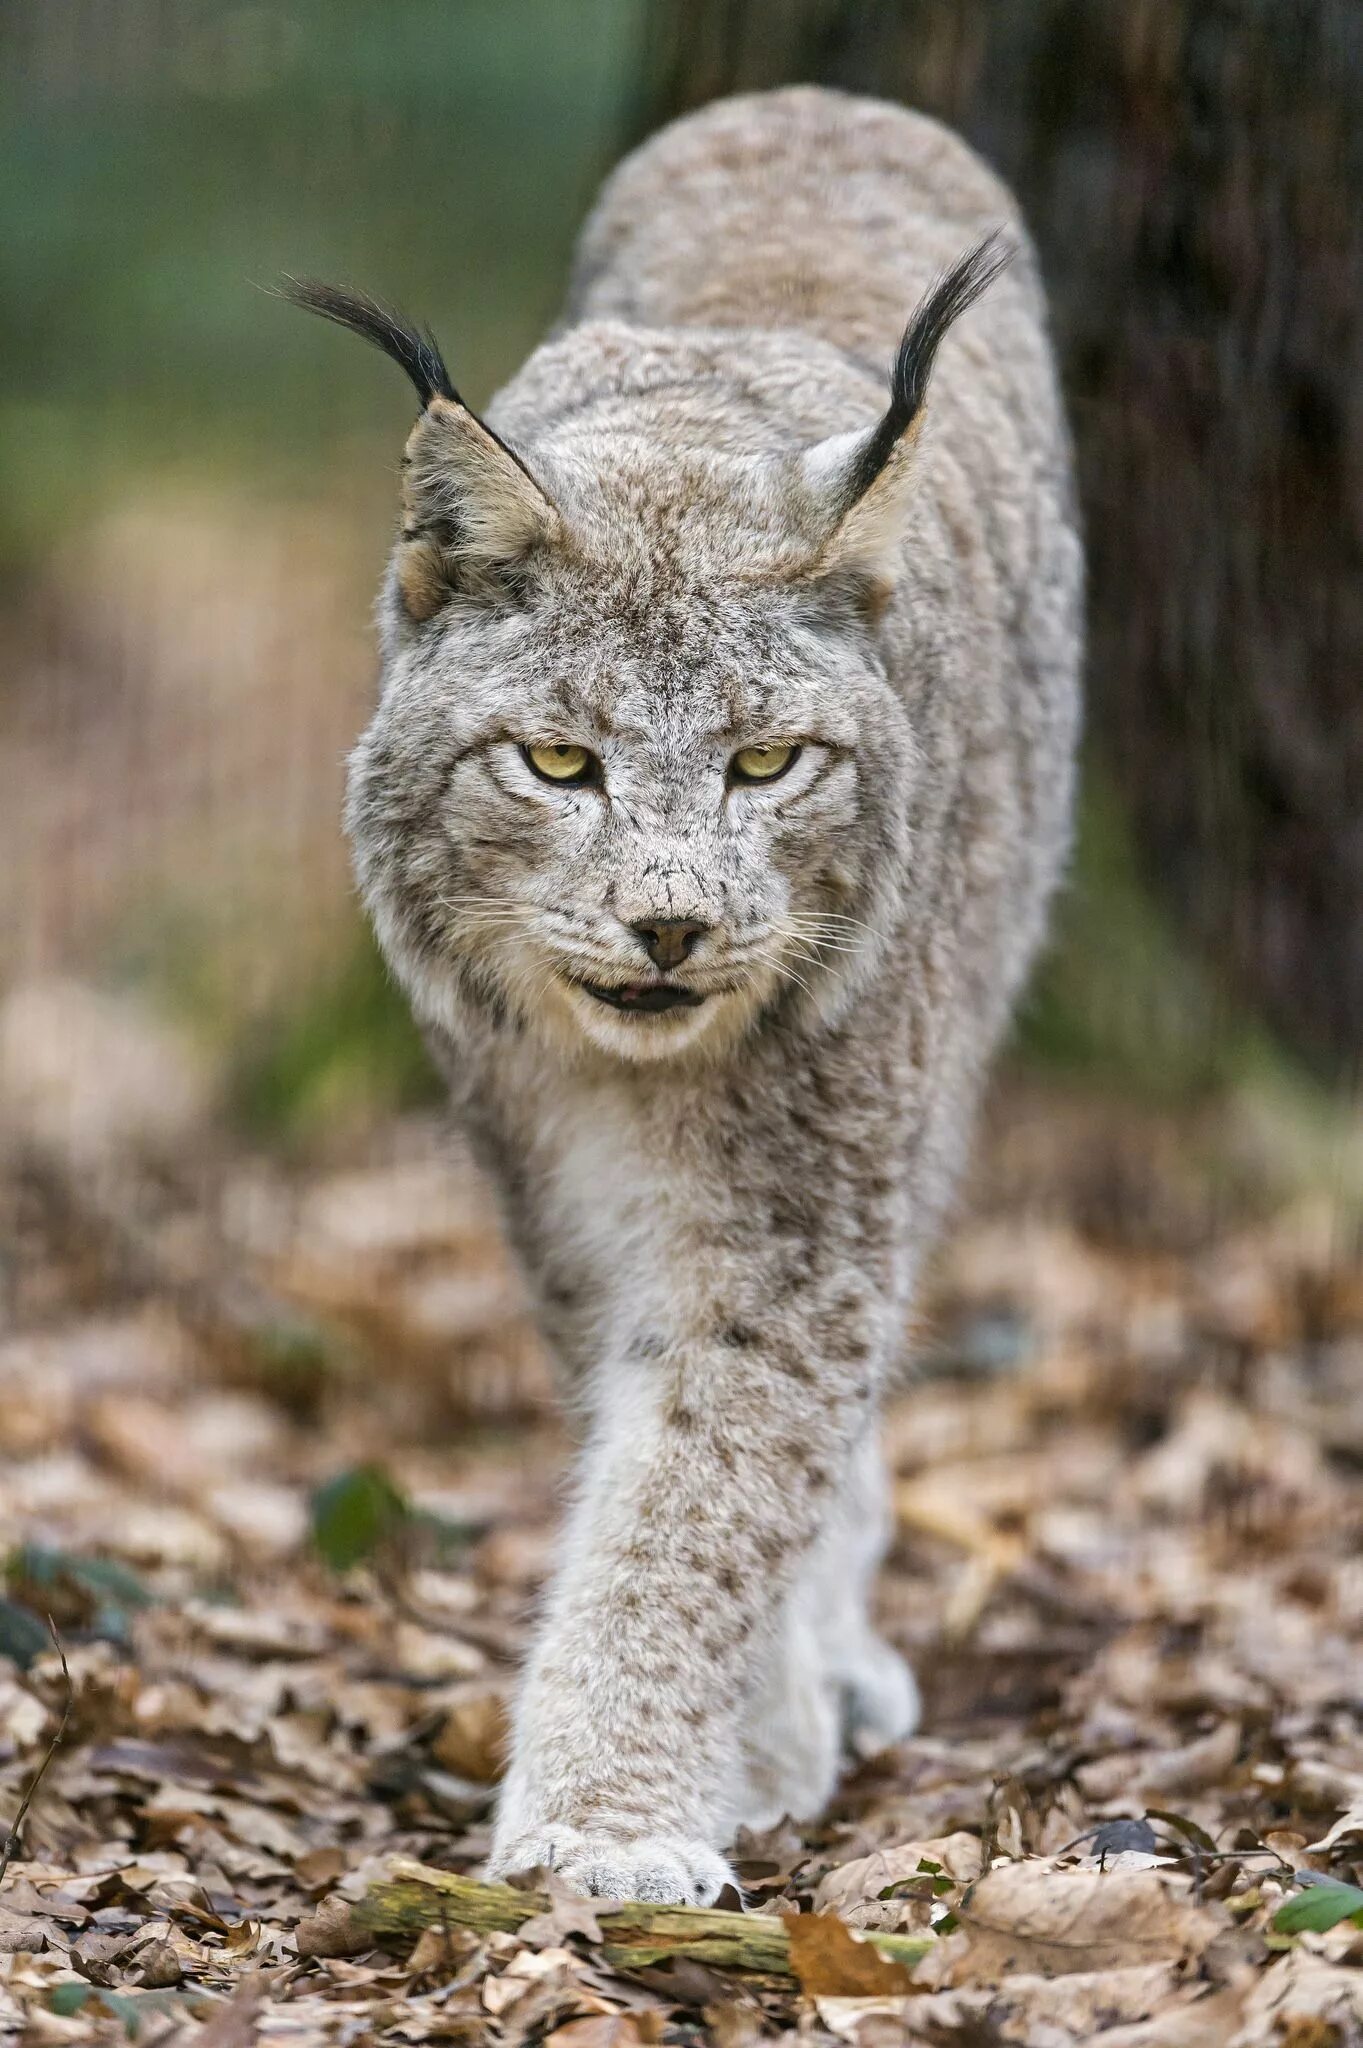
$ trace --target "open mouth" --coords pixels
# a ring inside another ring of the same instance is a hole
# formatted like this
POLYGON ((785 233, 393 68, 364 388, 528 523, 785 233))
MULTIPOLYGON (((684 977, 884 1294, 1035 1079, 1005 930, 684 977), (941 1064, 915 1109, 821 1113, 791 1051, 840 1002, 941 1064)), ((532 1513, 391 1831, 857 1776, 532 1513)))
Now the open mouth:
POLYGON ((595 999, 627 1014, 659 1014, 679 1008, 697 1007, 706 999, 703 993, 663 983, 636 983, 610 987, 583 981, 578 985, 595 999))

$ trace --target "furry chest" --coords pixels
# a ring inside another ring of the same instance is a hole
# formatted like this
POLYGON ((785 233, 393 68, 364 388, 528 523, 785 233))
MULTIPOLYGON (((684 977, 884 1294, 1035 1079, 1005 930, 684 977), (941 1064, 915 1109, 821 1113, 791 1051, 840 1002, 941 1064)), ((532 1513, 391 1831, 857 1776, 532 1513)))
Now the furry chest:
MULTIPOLYGON (((593 1353, 626 1345, 661 1318, 666 1324, 668 1304, 678 1284, 677 1169, 675 1159, 651 1146, 628 1106, 594 1095, 557 1103, 537 1118, 533 1132, 522 1126, 524 1171, 519 1194, 525 1213, 525 1253, 545 1306, 566 1305, 575 1343, 593 1353)), ((565 1342, 567 1328, 554 1333, 565 1342)))

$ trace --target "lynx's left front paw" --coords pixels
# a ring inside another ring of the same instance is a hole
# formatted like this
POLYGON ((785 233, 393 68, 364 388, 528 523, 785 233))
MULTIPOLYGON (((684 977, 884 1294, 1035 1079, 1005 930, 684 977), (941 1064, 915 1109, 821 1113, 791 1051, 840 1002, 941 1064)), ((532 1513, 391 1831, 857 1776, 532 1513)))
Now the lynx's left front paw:
POLYGON ((569 1887, 583 1894, 608 1899, 709 1906, 733 1877, 724 1859, 703 1843, 665 1834, 624 1838, 553 1824, 496 1844, 486 1874, 492 1880, 542 1865, 555 1871, 569 1887))

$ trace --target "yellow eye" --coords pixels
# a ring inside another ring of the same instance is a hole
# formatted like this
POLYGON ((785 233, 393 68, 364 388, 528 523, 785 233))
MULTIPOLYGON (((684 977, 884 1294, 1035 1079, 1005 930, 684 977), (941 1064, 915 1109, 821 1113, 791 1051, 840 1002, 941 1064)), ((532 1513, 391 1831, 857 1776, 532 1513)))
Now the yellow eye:
POLYGON ((563 784, 583 784, 594 780, 599 765, 595 756, 579 745, 561 743, 528 745, 522 748, 523 755, 532 769, 542 780, 563 784))
POLYGON ((796 745, 776 745, 747 747, 737 752, 731 763, 731 774, 734 780, 743 783, 770 782, 780 777, 793 765, 801 750, 796 745))

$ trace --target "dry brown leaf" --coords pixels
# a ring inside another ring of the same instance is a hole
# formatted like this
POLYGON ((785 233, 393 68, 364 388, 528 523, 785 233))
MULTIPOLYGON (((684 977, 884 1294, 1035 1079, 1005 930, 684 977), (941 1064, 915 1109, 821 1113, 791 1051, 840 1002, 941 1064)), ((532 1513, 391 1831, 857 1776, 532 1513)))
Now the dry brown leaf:
POLYGON ((500 1690, 483 1690, 457 1700, 450 1709, 432 1745, 434 1755, 443 1766, 457 1776, 482 1784, 496 1783, 504 1772, 509 1736, 509 1724, 505 1696, 500 1690))
MULTIPOLYGON (((741 2003, 726 1997, 718 2003, 705 2008, 703 2015, 709 2034, 708 2048, 760 2048, 766 2037, 760 2013, 753 2004, 741 2003)), ((648 2015, 657 2025, 656 2039, 661 2041, 664 2037, 660 2014, 648 2015)))
POLYGON ((1097 1801, 1121 1799, 1157 1804, 1179 1796, 1197 1794, 1227 1778, 1240 1750, 1241 1724, 1228 1720, 1205 1735, 1181 1747, 1148 1750, 1137 1756, 1115 1755, 1082 1767, 1075 1776, 1088 1798, 1097 1801))
POLYGON ((398 1665, 406 1677, 420 1681, 436 1682, 465 1679, 483 1672, 487 1662, 485 1654, 474 1644, 442 1630, 429 1629, 415 1622, 403 1620, 393 1634, 398 1665))
POLYGON ((555 2029, 546 2039, 544 2048, 639 2048, 639 2044, 655 2042, 661 2037, 656 2030, 643 2030, 640 2015, 626 2014, 602 2015, 576 2018, 555 2029))
POLYGON ((1236 1720, 1227 1720, 1204 1735, 1182 1747, 1148 1758, 1140 1777, 1140 1790, 1145 1797, 1158 1798, 1199 1793, 1227 1778, 1236 1762, 1241 1742, 1241 1726, 1236 1720))
POLYGON ((41 1953, 49 1947, 62 1948, 70 1938, 54 1921, 40 1916, 13 1912, 0 1907, 0 1954, 8 1955, 41 1953))
POLYGON ((952 1976, 956 1984, 998 1983, 1013 1973, 1053 1976, 1066 1973, 1115 1970, 1151 1962, 1190 1962, 1202 1955, 1227 1922, 1211 1909, 1192 1904, 1190 1881, 1157 1870, 1106 1872, 1059 1867, 1034 1859, 995 1867, 975 1887, 957 1913, 968 1940, 952 1976))
POLYGON ((891 1887, 907 1885, 923 1894, 923 1912, 917 1917, 927 1925, 927 1906, 933 1894, 932 1876, 919 1870, 923 1861, 937 1865, 943 1875, 958 1882, 972 1882, 981 1872, 983 1851, 979 1837, 960 1831, 951 1835, 897 1845, 839 1866, 825 1875, 814 1894, 815 1911, 833 1910, 855 1928, 888 1928, 901 1926, 906 1905, 902 1898, 882 1899, 881 1894, 891 1887))
POLYGON ((875 2042, 882 2038, 876 2030, 882 2025, 890 2031, 884 2038, 897 2044, 922 2035, 910 2037, 906 2031, 910 2011, 917 2015, 927 2001, 913 2000, 906 1996, 856 1997, 816 1997, 814 2004, 819 2020, 835 2036, 858 2044, 875 2042))
POLYGON ((876 1997, 905 1994, 913 1987, 910 1973, 902 1964, 886 1961, 869 1943, 859 1940, 835 1914, 817 1913, 784 1915, 789 1937, 792 1967, 804 1993, 809 1996, 876 1997))
POLYGON ((1248 1992, 1244 2040, 1236 2048, 1258 2048, 1259 2042, 1291 2043, 1293 2048, 1350 2048, 1363 2026, 1363 1970, 1340 1965, 1300 1945, 1275 1962, 1248 1992))
MULTIPOLYGON (((483 1376, 524 1341, 504 1291, 507 1266, 474 1183, 453 1181, 419 1119, 352 1162, 195 1157, 192 1176, 129 1186, 129 1211, 158 1241, 151 1272, 203 1273, 217 1301, 239 1288, 347 1304, 393 1364, 381 1375, 321 1372, 293 1403, 254 1361, 210 1355, 153 1278, 130 1313, 126 1276, 99 1263, 0 1161, 0 1238, 18 1250, 12 1331, 0 1345, 0 1523, 7 1536, 134 1571, 152 1597, 111 1641, 68 1644, 80 1711, 31 1811, 0 1914, 0 2032, 55 2043, 89 2027, 46 2008, 73 1946, 113 1994, 173 1985, 217 1999, 261 1958, 280 1958, 253 2020, 260 2038, 428 2040, 434 2019, 452 2044, 632 2048, 676 2012, 729 2048, 814 2025, 862 2048, 893 2048, 930 2027, 1025 2048, 1335 2048, 1361 2034, 1351 2007, 1363 1938, 1345 1928, 1277 1953, 1262 1940, 1286 1887, 1265 1856, 1229 1855, 1204 1872, 1201 1903, 1180 1882, 1132 1894, 1130 1869, 1096 1870, 1094 1824, 1142 1806, 1186 1813, 1226 1846, 1244 1829, 1288 1861, 1353 1870, 1363 1814, 1363 1750, 1342 1702, 1357 1690, 1359 1471, 1333 1452, 1358 1437, 1363 1281, 1331 1267, 1330 1232, 1298 1223, 1148 1260, 1001 1211, 956 1239, 943 1330, 1024 1329, 1005 1370, 919 1382, 890 1414, 907 1538, 879 1581, 884 1625, 918 1664, 932 1729, 856 1775, 819 1832, 790 1823, 735 1846, 765 1905, 819 1902, 853 1925, 923 1926, 934 1908, 919 1861, 939 1864, 966 1922, 891 1990, 828 1992, 802 2014, 797 1990, 681 1960, 626 1981, 604 1959, 594 1902, 559 1898, 514 1936, 436 1930, 402 1960, 348 1931, 346 1908, 398 1852, 468 1870, 485 1857, 502 1695, 555 1544, 551 1505, 562 1446, 547 1429, 508 1448, 451 1436, 450 1418, 486 1403, 483 1376), (483 1537, 430 1556, 390 1591, 358 1573, 341 1589, 295 1548, 310 1491, 349 1463, 381 1459, 408 1498, 483 1537), (1207 1331, 1232 1334, 1236 1367, 1207 1387, 1207 1331), (980 1880, 980 1836, 993 1829, 996 1866, 980 1880)), ((13 1814, 53 1725, 53 1666, 0 1673, 0 1810, 13 1814)), ((882 1970, 828 1915, 804 1915, 792 1940, 839 1945, 830 1972, 882 1970)), ((42 1560, 11 1576, 10 1597, 40 1598, 42 1560)), ((104 1618, 94 1581, 79 1626, 104 1618)))
POLYGON ((1306 1844, 1307 1850, 1322 1852, 1334 1849, 1344 1842, 1363 1844, 1363 1804, 1350 1808, 1337 1819, 1320 1840, 1306 1844))
MULTIPOLYGON (((90 1920, 90 1909, 81 1901, 82 1880, 69 1874, 46 1871, 30 1866, 27 1872, 11 1876, 6 1882, 4 1905, 7 1913, 31 1915, 53 1921, 68 1929, 83 1927, 90 1920)), ((93 1882, 86 1880, 83 1889, 94 1890, 93 1882)))
POLYGON ((518 1939, 529 1948, 544 1949, 559 1947, 572 1934, 582 1935, 589 1943, 599 1944, 603 1938, 596 1916, 596 1901, 571 1892, 555 1871, 544 1869, 533 1874, 532 1889, 548 1894, 551 1902, 549 1910, 524 1922, 518 1930, 518 1939))
POLYGON ((360 1953, 373 1946, 373 1936, 355 1921, 350 1902, 336 1894, 324 1898, 314 1914, 300 1921, 295 1930, 295 1943, 300 1957, 343 1958, 360 1953))
POLYGON ((348 1860, 344 1852, 333 1846, 306 1850, 294 1860, 294 1872, 299 1882, 306 1890, 324 1890, 333 1884, 347 1870, 348 1860))
POLYGON ((258 2016, 267 1988, 267 1978, 263 1972, 254 1972, 242 1980, 232 1997, 213 2014, 195 2037, 195 2048, 250 2048, 259 2039, 258 2016))
POLYGON ((481 1995, 484 2008, 495 2017, 499 2017, 513 2004, 525 1996, 527 1987, 523 1980, 506 1974, 499 1976, 488 1975, 483 1981, 481 1995))
POLYGON ((433 1927, 422 1930, 405 1964, 405 1973, 413 1979, 434 1978, 443 1980, 457 1973, 462 1963, 477 1945, 477 1936, 468 1930, 443 1927, 433 1927))
POLYGON ((137 1979, 145 1989, 167 1989, 179 1984, 183 1976, 183 1968, 180 1957, 172 1943, 166 1940, 155 1940, 139 1948, 137 1952, 137 1979))
MULTIPOLYGON (((1114 2027, 1098 2036, 1103 2048, 1251 2048, 1237 2029, 1244 2012, 1244 1986, 1228 1986, 1207 1993, 1197 1989, 1149 2019, 1114 2027)), ((1282 2048, 1276 2041, 1272 2048, 1282 2048)))
POLYGON ((1070 1974, 1053 1978, 1017 1974, 984 1988, 963 1988, 921 1996, 912 2006, 913 2027, 926 2038, 948 2041, 990 2028, 994 2040, 1031 2048, 1041 2042, 1106 2043, 1109 2029, 1169 2010, 1182 1992, 1179 1968, 1172 1964, 1144 1964, 1122 1969, 1070 1974))

